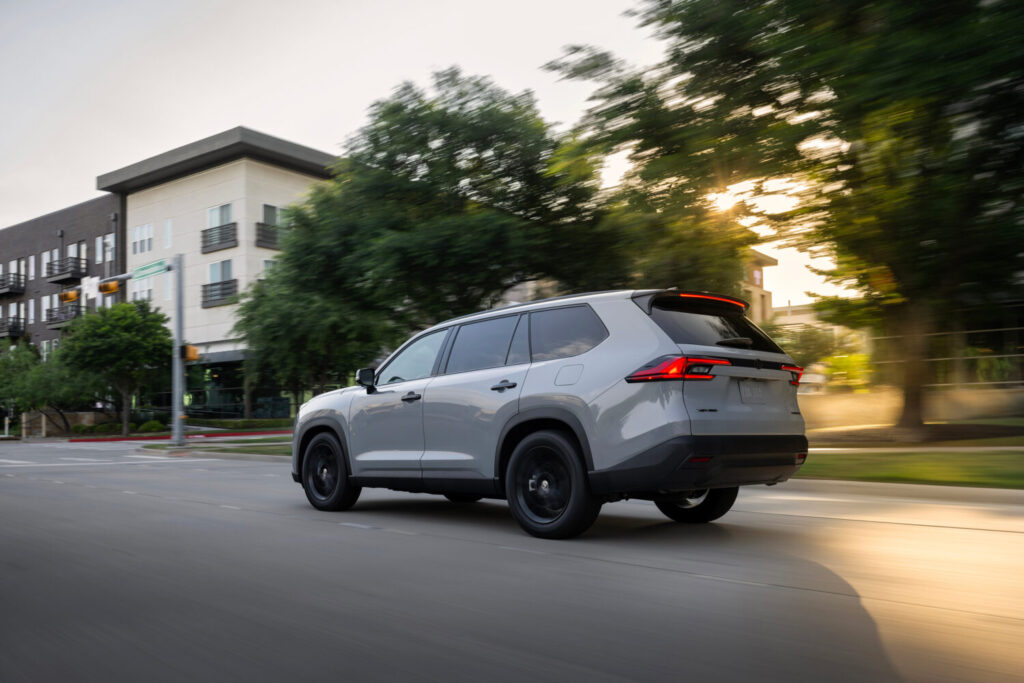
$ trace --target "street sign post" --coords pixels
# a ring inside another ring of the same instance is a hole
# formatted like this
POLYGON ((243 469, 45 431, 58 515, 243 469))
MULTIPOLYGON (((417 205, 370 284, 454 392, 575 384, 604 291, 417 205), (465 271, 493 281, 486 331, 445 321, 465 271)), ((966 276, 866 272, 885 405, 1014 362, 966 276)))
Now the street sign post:
POLYGON ((169 269, 165 260, 161 259, 135 268, 132 273, 134 279, 138 280, 156 275, 164 272, 169 269))

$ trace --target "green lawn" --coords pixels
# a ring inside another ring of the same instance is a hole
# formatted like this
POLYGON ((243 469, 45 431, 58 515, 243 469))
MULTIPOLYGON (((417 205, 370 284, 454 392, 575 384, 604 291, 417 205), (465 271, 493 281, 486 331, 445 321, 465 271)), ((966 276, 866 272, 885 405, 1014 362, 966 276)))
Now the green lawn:
POLYGON ((802 478, 838 479, 883 482, 893 482, 1007 488, 1024 488, 1024 452, 948 453, 893 453, 877 452, 848 454, 842 453, 812 454, 796 476, 802 478))

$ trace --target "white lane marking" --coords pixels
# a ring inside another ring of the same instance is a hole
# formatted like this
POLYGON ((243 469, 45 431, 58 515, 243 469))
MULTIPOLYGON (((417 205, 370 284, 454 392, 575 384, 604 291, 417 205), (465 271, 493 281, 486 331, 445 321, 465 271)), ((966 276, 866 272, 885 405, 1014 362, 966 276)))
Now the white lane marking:
POLYGON ((349 522, 340 522, 339 525, 353 528, 366 529, 374 529, 373 526, 355 523, 349 522))
MULTIPOLYGON (((122 466, 137 465, 149 465, 157 463, 150 461, 133 462, 129 461, 110 462, 70 463, 30 463, 14 465, 0 465, 0 468, 7 469, 29 467, 80 467, 99 466, 118 465, 122 466)), ((220 459, 211 459, 207 458, 195 459, 169 459, 161 459, 159 463, 194 463, 203 462, 207 463, 220 459)))
POLYGON ((91 458, 65 457, 63 457, 59 460, 68 461, 91 462, 112 462, 114 461, 91 458))
POLYGON ((127 490, 123 490, 122 492, 123 494, 132 495, 137 495, 137 493, 136 492, 127 490))
POLYGON ((14 460, 4 459, 0 459, 0 463, 15 465, 24 464, 31 464, 31 461, 14 460))
POLYGON ((242 508, 237 506, 227 505, 220 505, 219 507, 223 509, 238 510, 242 510, 242 508))

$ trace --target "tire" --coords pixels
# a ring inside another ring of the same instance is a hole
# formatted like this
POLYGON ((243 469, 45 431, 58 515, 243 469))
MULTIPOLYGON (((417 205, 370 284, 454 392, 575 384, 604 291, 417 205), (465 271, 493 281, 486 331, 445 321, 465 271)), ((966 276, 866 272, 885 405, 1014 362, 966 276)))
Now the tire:
POLYGON ((721 517, 729 511, 737 498, 738 487, 705 490, 700 496, 681 499, 677 501, 656 501, 656 505, 661 512, 674 521, 685 523, 705 523, 713 521, 721 517))
POLYGON ((462 504, 467 504, 474 503, 482 499, 482 496, 478 496, 467 494, 445 494, 445 498, 446 498, 453 503, 462 504))
POLYGON ((565 434, 555 431, 538 431, 527 436, 517 445, 510 458, 505 474, 505 487, 510 510, 514 518, 527 533, 540 538, 561 539, 577 536, 587 530, 596 520, 602 504, 590 493, 585 470, 576 446, 565 434))
POLYGON ((351 483, 345 456, 338 440, 332 433, 322 432, 313 437, 304 451, 301 481, 308 500, 315 509, 327 511, 339 511, 351 508, 357 500, 362 488, 351 483))

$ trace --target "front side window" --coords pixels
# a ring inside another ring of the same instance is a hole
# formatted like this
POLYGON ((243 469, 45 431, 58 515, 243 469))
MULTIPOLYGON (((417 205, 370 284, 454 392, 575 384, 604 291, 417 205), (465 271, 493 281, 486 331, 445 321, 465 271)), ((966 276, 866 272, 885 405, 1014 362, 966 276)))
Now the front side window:
POLYGON ((231 212, 231 204, 225 204, 208 209, 208 228, 216 227, 232 223, 231 212))
POLYGON ((534 362, 564 358, 579 355, 593 348, 608 336, 608 332, 594 311, 588 306, 574 306, 570 307, 538 311, 530 313, 530 335, 532 358, 534 362))
POLYGON ((515 329, 518 316, 507 316, 463 325, 458 330, 446 368, 446 374, 450 374, 488 368, 504 366, 510 342, 515 329))
POLYGON ((405 381, 424 378, 430 376, 446 335, 446 330, 441 330, 418 339, 404 349, 378 373, 378 384, 385 385, 405 381))

